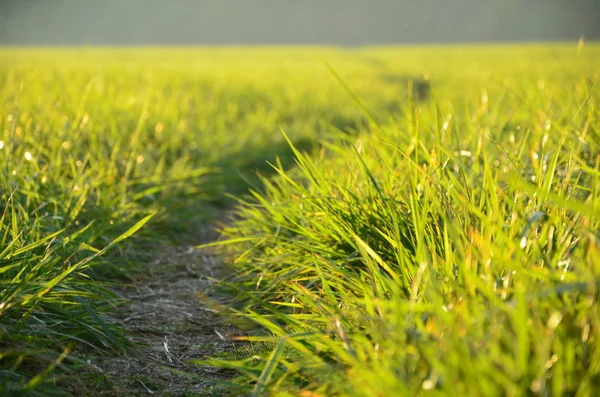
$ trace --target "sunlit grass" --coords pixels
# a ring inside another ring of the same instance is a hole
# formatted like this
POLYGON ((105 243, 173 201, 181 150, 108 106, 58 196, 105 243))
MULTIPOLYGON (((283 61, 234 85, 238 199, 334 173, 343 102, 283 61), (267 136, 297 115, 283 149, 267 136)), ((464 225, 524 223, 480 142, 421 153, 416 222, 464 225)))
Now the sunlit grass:
MULTIPOLYGON (((248 382, 246 391, 252 395, 369 396, 414 395, 427 392, 442 395, 592 395, 600 386, 600 330, 598 296, 600 261, 597 244, 600 215, 598 131, 600 94, 596 87, 600 79, 596 52, 592 58, 558 57, 533 47, 530 54, 514 48, 514 57, 498 49, 469 52, 471 56, 435 66, 432 100, 408 102, 395 122, 375 125, 342 144, 330 144, 315 158, 296 152, 298 168, 289 172, 275 165, 278 176, 265 181, 266 191, 240 202, 234 223, 223 231, 231 240, 225 243, 238 279, 230 285, 238 295, 236 313, 258 324, 258 331, 242 339, 272 343, 272 352, 257 359, 220 364, 238 369, 248 382)), ((392 63, 393 52, 373 52, 383 62, 392 63)), ((413 58, 426 59, 426 51, 413 50, 413 58)))
POLYGON ((219 364, 239 369, 245 376, 234 381, 257 394, 304 395, 411 395, 423 390, 477 395, 534 393, 548 395, 571 391, 584 395, 598 386, 598 252, 598 115, 599 47, 589 44, 580 53, 575 46, 382 48, 343 50, 330 48, 220 49, 0 49, 0 353, 0 390, 23 389, 47 396, 74 361, 72 353, 120 354, 127 342, 109 314, 116 299, 99 280, 122 280, 141 270, 156 245, 186 242, 198 222, 210 219, 210 205, 231 205, 227 192, 241 197, 251 185, 257 192, 240 199, 239 219, 224 231, 232 240, 228 254, 237 277, 235 308, 262 328, 247 338, 266 342, 273 350, 259 359, 255 353, 242 361, 219 359, 219 364))

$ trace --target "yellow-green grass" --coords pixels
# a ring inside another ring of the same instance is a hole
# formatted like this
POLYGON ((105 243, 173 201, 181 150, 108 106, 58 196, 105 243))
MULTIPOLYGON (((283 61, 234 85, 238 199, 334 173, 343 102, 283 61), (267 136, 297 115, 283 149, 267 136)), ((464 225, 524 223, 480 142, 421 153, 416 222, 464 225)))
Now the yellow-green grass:
MULTIPOLYGON (((272 344, 272 353, 236 362, 206 361, 197 363, 228 366, 245 374, 239 381, 252 395, 371 396, 408 395, 593 395, 600 386, 599 314, 600 258, 597 247, 600 198, 598 191, 600 70, 597 46, 585 50, 551 47, 367 50, 359 54, 400 73, 428 73, 432 86, 429 100, 409 100, 389 124, 375 119, 369 129, 341 144, 328 145, 312 158, 297 152, 299 168, 287 171, 277 167, 278 176, 265 181, 267 189, 242 203, 236 213, 240 220, 223 231, 231 238, 227 246, 239 278, 230 286, 237 295, 237 313, 263 328, 244 339, 272 344)), ((373 108, 369 102, 356 98, 357 107, 373 108)))
MULTIPOLYGON (((267 391, 280 395, 411 395, 423 389, 443 395, 458 391, 483 395, 532 393, 547 394, 592 390, 599 382, 597 279, 600 263, 596 246, 598 219, 598 93, 600 46, 548 45, 339 49, 314 48, 0 49, 0 110, 1 218, 0 291, 0 388, 28 388, 43 395, 52 391, 54 367, 74 342, 81 353, 92 347, 99 354, 116 354, 127 347, 118 328, 110 321, 109 310, 114 298, 98 280, 126 275, 142 265, 150 244, 178 242, 191 232, 189 218, 208 219, 212 204, 230 205, 223 193, 243 194, 250 182, 258 191, 236 210, 241 218, 224 232, 232 238, 228 254, 237 277, 237 311, 267 329, 251 338, 273 341, 272 356, 231 364, 246 374, 237 381, 257 395, 267 391), (153 217, 133 238, 105 254, 101 250, 117 237, 153 217), (291 146, 311 154, 294 156, 291 146), (262 180, 251 176, 257 170, 266 175, 262 180), (296 156, 301 167, 291 167, 296 156)), ((69 357, 56 367, 66 368, 74 363, 69 357)))

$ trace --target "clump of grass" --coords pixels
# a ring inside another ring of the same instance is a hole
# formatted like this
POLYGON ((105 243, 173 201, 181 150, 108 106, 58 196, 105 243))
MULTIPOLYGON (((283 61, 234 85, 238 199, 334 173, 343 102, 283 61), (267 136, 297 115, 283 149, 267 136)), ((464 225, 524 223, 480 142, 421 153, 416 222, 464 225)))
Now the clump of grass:
MULTIPOLYGON (((536 83, 536 68, 520 69, 517 80, 497 84, 493 77, 482 87, 476 76, 468 92, 438 91, 437 104, 414 103, 395 124, 374 126, 350 145, 331 144, 315 159, 296 150, 297 169, 286 171, 276 164, 277 177, 264 181, 265 191, 240 202, 235 223, 224 230, 237 280, 229 285, 238 295, 233 311, 263 329, 241 339, 272 344, 272 353, 243 361, 220 363, 238 369, 247 383, 244 391, 253 395, 376 396, 433 393, 441 395, 589 395, 600 386, 600 329, 598 232, 600 213, 597 137, 599 100, 597 70, 591 83, 578 74, 573 86, 560 79, 536 83)), ((509 67, 504 72, 507 77, 519 68, 509 67)), ((455 70, 457 80, 469 78, 455 70)))
POLYGON ((19 391, 46 394, 53 391, 52 382, 48 383, 46 376, 64 361, 77 343, 81 343, 89 349, 111 351, 114 355, 123 352, 127 343, 119 329, 105 316, 97 314, 109 311, 116 297, 101 285, 93 281, 87 273, 93 261, 139 230, 153 215, 146 216, 102 249, 95 249, 80 238, 92 225, 92 223, 69 235, 64 229, 51 233, 45 233, 43 221, 30 216, 19 203, 13 202, 15 195, 11 195, 0 219, 0 239, 4 248, 0 256, 1 269, 0 316, 3 320, 0 329, 1 362, 3 375, 0 385, 7 393, 19 391))

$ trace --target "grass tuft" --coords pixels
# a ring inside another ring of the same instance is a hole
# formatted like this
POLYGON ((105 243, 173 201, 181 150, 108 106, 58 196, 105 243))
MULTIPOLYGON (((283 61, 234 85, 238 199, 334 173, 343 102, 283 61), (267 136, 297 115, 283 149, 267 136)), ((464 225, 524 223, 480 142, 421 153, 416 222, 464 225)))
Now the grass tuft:
MULTIPOLYGON (((586 67, 571 59, 561 59, 561 69, 573 67, 572 82, 553 72, 547 62, 541 71, 531 57, 522 54, 517 65, 496 68, 486 63, 489 76, 470 75, 471 70, 448 69, 449 77, 438 71, 435 80, 469 88, 459 90, 433 86, 431 102, 414 101, 401 118, 349 139, 349 143, 329 143, 316 158, 293 147, 297 168, 290 170, 276 164, 276 176, 262 181, 265 189, 238 203, 235 223, 225 228, 224 252, 230 257, 237 278, 231 285, 239 298, 233 302, 236 313, 258 326, 245 340, 267 343, 273 347, 258 365, 239 361, 240 371, 255 395, 368 396, 435 394, 443 395, 591 395, 600 385, 599 315, 600 258, 598 250, 599 205, 596 140, 592 131, 598 128, 597 69, 591 82, 586 79, 586 67)), ((360 108, 367 111, 357 95, 352 95, 360 108)), ((385 61, 386 52, 373 52, 385 61)), ((452 61, 467 66, 469 59, 452 61)))

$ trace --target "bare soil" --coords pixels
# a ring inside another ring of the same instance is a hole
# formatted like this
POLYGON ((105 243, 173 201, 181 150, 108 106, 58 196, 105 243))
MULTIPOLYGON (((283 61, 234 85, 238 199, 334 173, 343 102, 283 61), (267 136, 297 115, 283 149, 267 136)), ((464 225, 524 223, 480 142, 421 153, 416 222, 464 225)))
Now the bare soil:
MULTIPOLYGON (((95 357, 87 362, 100 375, 91 390, 88 384, 84 391, 76 391, 75 395, 106 396, 201 396, 228 395, 218 388, 219 381, 225 381, 233 375, 228 370, 192 364, 188 361, 219 357, 228 357, 235 354, 234 336, 237 332, 203 297, 213 289, 215 280, 223 278, 225 274, 224 266, 213 252, 197 249, 192 246, 162 248, 158 258, 147 265, 148 276, 130 285, 123 285, 113 290, 128 302, 113 316, 130 334, 130 340, 139 345, 124 356, 118 357, 95 357)), ((218 237, 213 225, 201 227, 198 240, 203 243, 215 241, 218 237)))

